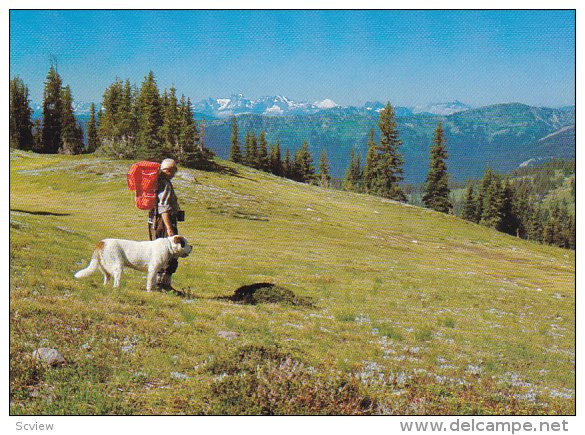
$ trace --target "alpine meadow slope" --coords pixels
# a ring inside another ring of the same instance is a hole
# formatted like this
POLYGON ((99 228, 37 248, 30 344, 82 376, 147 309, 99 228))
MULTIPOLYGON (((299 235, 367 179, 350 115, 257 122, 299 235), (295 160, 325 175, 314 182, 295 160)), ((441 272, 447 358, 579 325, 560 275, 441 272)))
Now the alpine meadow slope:
POLYGON ((194 247, 190 256, 180 261, 174 284, 188 293, 186 297, 145 290, 145 273, 125 271, 121 288, 103 287, 100 274, 77 282, 72 274, 87 264, 97 241, 108 237, 143 240, 147 237, 146 213, 134 208, 132 194, 126 187, 126 174, 131 162, 101 159, 90 155, 68 156, 10 151, 10 414, 566 414, 575 413, 575 252, 527 242, 451 216, 366 195, 324 189, 287 180, 218 159, 220 173, 180 169, 173 182, 187 219, 178 228, 194 247), (237 303, 229 299, 239 287, 259 283, 271 283, 296 297, 267 303, 237 303), (32 351, 42 347, 57 349, 68 362, 60 367, 45 367, 32 360, 32 351))

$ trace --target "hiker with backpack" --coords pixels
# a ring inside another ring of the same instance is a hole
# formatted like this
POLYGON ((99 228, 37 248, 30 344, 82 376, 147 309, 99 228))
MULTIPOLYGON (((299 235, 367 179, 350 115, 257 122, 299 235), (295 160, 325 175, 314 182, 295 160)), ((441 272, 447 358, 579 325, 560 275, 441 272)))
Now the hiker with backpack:
MULTIPOLYGON (((165 159, 160 164, 156 162, 144 161, 133 164, 128 174, 128 189, 135 191, 135 203, 137 208, 144 210, 149 210, 148 221, 149 237, 151 241, 156 239, 170 237, 178 234, 177 221, 184 221, 184 213, 180 208, 171 181, 177 171, 176 162, 172 159, 165 159)), ((171 258, 167 264, 157 273, 156 285, 160 289, 177 291, 171 286, 172 274, 176 272, 178 265, 177 258, 171 258)))
MULTIPOLYGON (((156 205, 150 210, 148 219, 150 240, 168 237, 178 234, 177 222, 184 220, 184 213, 180 210, 176 194, 175 194, 171 180, 177 172, 176 162, 172 159, 166 159, 161 162, 157 179, 156 200, 156 205)), ((174 290, 171 284, 172 278, 172 274, 176 272, 178 266, 178 262, 177 258, 172 258, 163 269, 160 270, 157 275, 157 286, 165 290, 174 290)))

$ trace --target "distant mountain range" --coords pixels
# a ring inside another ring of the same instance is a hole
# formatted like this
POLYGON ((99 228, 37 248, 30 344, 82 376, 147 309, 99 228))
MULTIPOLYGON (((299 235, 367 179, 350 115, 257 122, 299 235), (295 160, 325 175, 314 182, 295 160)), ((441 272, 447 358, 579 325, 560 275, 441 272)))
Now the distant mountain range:
MULTIPOLYGON (((272 116, 307 115, 333 109, 339 109, 352 111, 362 109, 379 112, 386 103, 376 101, 366 103, 362 106, 341 106, 329 98, 311 103, 305 102, 297 102, 283 96, 268 96, 253 100, 245 98, 242 94, 236 94, 226 98, 209 98, 193 103, 192 108, 197 118, 216 119, 246 114, 252 114, 272 116)), ((431 103, 424 106, 406 107, 394 107, 398 117, 420 113, 426 113, 440 115, 449 115, 456 112, 470 109, 472 107, 458 101, 443 103, 431 103)), ((74 110, 77 115, 88 115, 91 102, 75 101, 74 110)), ((35 118, 42 116, 42 105, 34 102, 32 106, 35 118)))
MULTIPOLYGON (((412 107, 395 107, 400 137, 403 143, 400 148, 405 160, 404 169, 405 181, 415 183, 423 182, 427 171, 429 150, 437 122, 443 122, 449 155, 448 166, 453 179, 460 181, 481 175, 487 165, 498 171, 509 171, 523 164, 529 164, 553 158, 575 158, 575 105, 555 109, 530 106, 518 103, 500 104, 474 108, 458 101, 412 107)), ((282 147, 294 152, 306 139, 316 161, 323 148, 327 151, 333 177, 342 177, 348 164, 352 147, 365 158, 369 131, 373 128, 378 136, 377 122, 384 103, 375 101, 360 106, 343 107, 328 99, 311 103, 293 101, 285 97, 279 96, 248 100, 240 94, 218 99, 209 98, 193 104, 196 119, 206 119, 205 144, 222 158, 227 158, 230 144, 230 117, 237 116, 242 141, 246 131, 258 133, 263 129, 270 144, 279 141, 282 147)), ((75 102, 75 114, 83 125, 88 119, 90 103, 75 102)), ((42 110, 40 105, 33 103, 34 117, 40 117, 42 110)))
MULTIPOLYGON (((254 114, 267 116, 308 115, 332 109, 345 110, 365 109, 378 112, 384 107, 384 103, 376 101, 366 103, 362 106, 341 106, 332 100, 328 99, 311 103, 305 102, 296 102, 284 96, 270 96, 252 100, 245 98, 241 93, 227 98, 209 98, 193 104, 193 111, 203 116, 219 118, 245 114, 254 114)), ((404 116, 419 113, 426 113, 442 115, 447 115, 468 109, 472 107, 456 100, 455 102, 429 104, 425 106, 410 107, 396 107, 397 114, 404 116)))
MULTIPOLYGON (((559 109, 533 107, 522 104, 512 103, 495 105, 459 111, 446 115, 423 112, 416 113, 397 107, 397 121, 400 138, 403 142, 400 150, 404 157, 404 169, 405 181, 415 183, 424 181, 428 168, 428 159, 434 131, 439 121, 443 124, 449 154, 448 167, 453 179, 460 181, 481 176, 487 165, 504 173, 531 159, 575 158, 575 106, 559 109)), ((342 177, 348 164, 352 147, 365 159, 369 130, 375 129, 377 141, 379 132, 377 127, 380 105, 371 104, 360 108, 348 108, 336 107, 311 114, 303 114, 278 117, 243 113, 237 117, 242 141, 246 131, 265 131, 267 139, 271 143, 279 141, 282 148, 289 148, 292 152, 306 140, 315 159, 319 158, 322 149, 326 150, 332 174, 337 177, 342 177)), ((227 117, 206 122, 205 144, 223 158, 227 158, 230 144, 230 122, 227 117)))

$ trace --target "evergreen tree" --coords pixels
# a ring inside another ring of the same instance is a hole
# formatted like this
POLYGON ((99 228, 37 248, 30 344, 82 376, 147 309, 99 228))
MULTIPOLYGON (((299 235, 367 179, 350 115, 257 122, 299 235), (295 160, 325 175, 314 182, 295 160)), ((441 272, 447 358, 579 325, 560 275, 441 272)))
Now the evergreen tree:
POLYGON ((30 150, 34 148, 34 142, 32 129, 33 125, 31 120, 32 112, 30 107, 29 92, 28 88, 19 77, 10 80, 10 98, 9 121, 9 143, 10 147, 26 150, 30 150))
POLYGON ((258 143, 259 143, 258 150, 258 155, 257 159, 258 169, 264 171, 268 171, 269 169, 268 151, 266 142, 265 131, 261 131, 259 136, 258 143))
POLYGON ((470 184, 466 190, 465 196, 465 200, 462 213, 462 218, 466 220, 478 223, 477 218, 478 213, 477 212, 477 208, 478 208, 476 199, 474 196, 473 185, 470 184))
POLYGON ((331 179, 330 172, 330 168, 327 157, 326 151, 324 148, 321 153, 319 167, 318 181, 320 186, 325 188, 329 188, 331 179))
POLYGON ((377 174, 378 156, 377 145, 374 138, 374 129, 371 129, 369 134, 368 147, 366 158, 365 166, 363 170, 363 185, 365 193, 372 193, 375 187, 375 182, 377 174))
POLYGON ((139 127, 139 110, 137 102, 138 98, 137 95, 138 91, 131 86, 128 78, 124 83, 118 78, 105 90, 102 101, 101 109, 98 113, 98 130, 99 152, 118 158, 136 158, 138 155, 138 146, 137 139, 139 127))
POLYGON ((526 225, 526 229, 527 239, 529 240, 541 242, 543 241, 543 233, 544 227, 543 223, 545 217, 543 211, 538 206, 534 206, 532 212, 528 215, 528 219, 526 225))
POLYGON ((568 248, 575 250, 576 248, 576 219, 575 215, 571 214, 569 218, 568 229, 569 233, 568 238, 568 248))
POLYGON ((290 152, 288 148, 287 148, 285 152, 285 155, 283 161, 283 176, 290 179, 293 179, 294 173, 293 163, 292 161, 290 152))
POLYGON ((231 144, 229 154, 229 158, 232 162, 237 163, 242 163, 242 158, 238 136, 238 127, 235 116, 233 116, 231 122, 231 144))
POLYGON ((374 194, 399 201, 406 201, 406 198, 399 185, 403 178, 402 174, 403 158, 397 149, 402 144, 398 137, 398 133, 394 110, 389 102, 381 112, 378 124, 381 134, 380 143, 377 147, 378 153, 375 169, 374 185, 372 190, 374 194))
POLYGON ((165 155, 175 155, 180 162, 184 161, 184 146, 194 148, 196 139, 193 122, 187 119, 187 110, 186 103, 183 96, 182 106, 179 107, 176 95, 176 90, 173 85, 168 92, 165 89, 163 101, 163 123, 160 129, 160 137, 163 143, 163 148, 165 155), (181 127, 191 130, 187 133, 186 142, 180 143, 179 138, 181 131, 181 127))
POLYGON ((450 190, 448 186, 448 176, 446 162, 448 156, 445 144, 444 133, 441 123, 439 122, 436 129, 433 143, 430 154, 430 167, 426 178, 425 187, 425 193, 422 199, 425 206, 439 212, 448 213, 452 209, 452 205, 449 199, 450 190))
POLYGON ((168 104, 165 113, 165 123, 161 130, 161 134, 167 143, 172 143, 173 139, 173 125, 176 124, 176 144, 173 148, 174 152, 170 155, 174 156, 177 161, 185 166, 192 167, 196 164, 198 151, 197 138, 197 127, 192 115, 191 107, 187 102, 184 95, 182 95, 175 114, 168 104), (173 121, 173 116, 177 116, 177 120, 173 121))
POLYGON ((43 124, 41 119, 37 119, 34 121, 32 133, 33 135, 33 150, 38 152, 42 152, 43 148, 43 144, 42 140, 43 140, 42 134, 43 124))
POLYGON ((65 154, 80 154, 83 148, 83 131, 81 127, 78 123, 74 115, 73 102, 71 91, 69 86, 66 86, 61 93, 61 106, 62 110, 61 119, 61 147, 59 148, 59 152, 65 154))
POLYGON ((480 220, 480 224, 496 229, 500 229, 502 227, 503 217, 503 190, 499 175, 493 175, 483 198, 481 219, 480 220))
POLYGON ((106 143, 123 141, 122 137, 123 133, 121 127, 122 123, 121 121, 123 110, 123 86, 121 80, 118 79, 109 86, 104 93, 102 101, 102 108, 99 114, 98 125, 98 136, 106 143))
MULTIPOLYGON (((206 150, 205 143, 205 120, 201 119, 199 127, 197 142, 200 151, 203 152, 206 150)), ((191 113, 192 117, 193 116, 191 108, 192 105, 190 100, 188 97, 188 103, 191 113)))
POLYGON ((250 166, 257 169, 259 168, 259 158, 258 141, 257 137, 253 131, 251 134, 251 149, 250 162, 250 166))
POLYGON ((257 140, 254 132, 247 132, 246 134, 244 155, 243 160, 244 164, 250 167, 257 168, 258 166, 258 153, 257 140))
POLYGON ((123 87, 119 104, 118 118, 117 122, 118 124, 117 129, 120 140, 124 143, 134 147, 138 131, 138 118, 136 105, 137 91, 133 90, 131 86, 130 82, 127 78, 123 87))
POLYGON ((361 160, 360 155, 356 153, 354 148, 352 148, 350 163, 346 171, 342 185, 342 189, 347 191, 351 191, 358 192, 361 190, 362 177, 361 160))
POLYGON ((153 72, 151 70, 146 77, 140 89, 137 102, 139 117, 138 141, 139 145, 138 153, 139 157, 155 161, 159 161, 166 157, 164 151, 161 147, 160 129, 163 123, 162 105, 161 100, 153 72))
POLYGON ((306 140, 301 147, 295 153, 293 161, 293 179, 300 182, 310 182, 314 179, 315 171, 313 160, 312 156, 308 148, 308 143, 306 140))
POLYGON ((513 190, 508 179, 507 179, 502 186, 501 195, 501 220, 500 225, 495 229, 497 229, 508 234, 517 236, 519 231, 519 221, 517 216, 514 211, 514 197, 513 190))
POLYGON ((46 153, 57 153, 61 146, 62 112, 62 80, 60 76, 53 65, 51 65, 45 83, 43 98, 43 117, 42 140, 42 147, 41 152, 46 153))
POLYGON ((271 146, 269 159, 270 161, 270 172, 275 175, 279 176, 283 176, 283 166, 281 156, 281 151, 279 142, 277 141, 275 145, 271 146))
POLYGON ((483 176, 478 190, 476 214, 475 222, 479 223, 481 220, 483 212, 485 199, 488 193, 490 186, 493 182, 494 178, 494 174, 492 170, 487 166, 483 176))
POLYGON ((96 120, 95 106, 93 102, 90 105, 90 118, 87 125, 87 152, 92 153, 97 149, 98 145, 98 140, 96 120))

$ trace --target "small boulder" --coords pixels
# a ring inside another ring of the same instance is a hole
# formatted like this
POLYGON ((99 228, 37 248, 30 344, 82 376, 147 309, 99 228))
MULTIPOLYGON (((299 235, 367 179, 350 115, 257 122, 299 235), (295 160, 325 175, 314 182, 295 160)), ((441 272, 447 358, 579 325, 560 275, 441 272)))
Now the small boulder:
POLYGON ((57 366, 66 364, 66 360, 56 349, 46 348, 39 348, 33 352, 32 357, 36 360, 50 366, 57 366))

